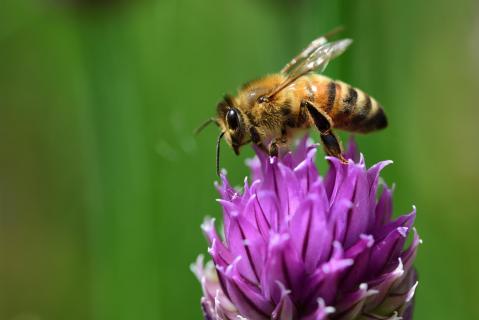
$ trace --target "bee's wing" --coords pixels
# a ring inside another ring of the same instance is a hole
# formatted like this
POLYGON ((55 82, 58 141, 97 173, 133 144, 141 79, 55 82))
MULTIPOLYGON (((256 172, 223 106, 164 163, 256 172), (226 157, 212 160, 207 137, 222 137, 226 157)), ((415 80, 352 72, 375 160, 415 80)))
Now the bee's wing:
POLYGON ((286 73, 291 70, 297 65, 305 60, 314 51, 321 46, 327 43, 329 38, 340 32, 344 29, 341 25, 331 30, 325 34, 312 41, 308 46, 288 63, 281 71, 281 73, 286 73))
MULTIPOLYGON (((302 61, 289 68, 284 68, 286 69, 284 73, 290 78, 296 78, 309 72, 314 71, 322 72, 330 61, 338 56, 344 52, 349 46, 353 41, 350 39, 343 39, 338 41, 330 42, 326 42, 316 47, 309 47, 305 50, 303 52, 307 54, 302 60, 302 61)), ((320 40, 320 38, 316 40, 320 40)))
POLYGON ((328 42, 326 36, 322 36, 314 40, 301 52, 288 63, 281 71, 281 73, 287 73, 293 69, 296 66, 301 63, 316 50, 321 46, 328 42))
POLYGON ((331 60, 343 53, 353 41, 350 39, 344 39, 332 42, 327 42, 323 36, 314 41, 294 59, 287 65, 283 68, 282 73, 286 75, 285 81, 278 86, 268 97, 271 97, 295 81, 300 77, 312 71, 322 72, 331 60))

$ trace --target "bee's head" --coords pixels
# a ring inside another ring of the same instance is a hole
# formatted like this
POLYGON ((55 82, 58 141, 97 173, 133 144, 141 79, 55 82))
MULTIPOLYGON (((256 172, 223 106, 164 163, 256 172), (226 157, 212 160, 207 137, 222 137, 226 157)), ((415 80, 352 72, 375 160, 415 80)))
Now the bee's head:
POLYGON ((239 148, 244 144, 247 137, 246 132, 247 132, 245 119, 243 114, 239 109, 235 107, 232 100, 230 96, 225 96, 224 100, 219 103, 217 107, 217 121, 221 129, 228 144, 233 148, 234 151, 238 156, 239 152, 239 148))

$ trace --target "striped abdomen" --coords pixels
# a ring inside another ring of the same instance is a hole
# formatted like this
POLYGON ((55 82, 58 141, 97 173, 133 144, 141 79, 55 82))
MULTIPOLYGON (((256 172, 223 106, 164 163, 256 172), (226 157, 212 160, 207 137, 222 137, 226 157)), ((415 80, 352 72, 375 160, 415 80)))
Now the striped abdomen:
POLYGON ((384 112, 382 108, 376 100, 360 90, 340 81, 334 81, 326 77, 319 75, 311 75, 309 79, 309 84, 314 92, 313 103, 330 116, 333 122, 333 127, 348 131, 366 133, 372 131, 381 129, 387 127, 387 120, 384 112))

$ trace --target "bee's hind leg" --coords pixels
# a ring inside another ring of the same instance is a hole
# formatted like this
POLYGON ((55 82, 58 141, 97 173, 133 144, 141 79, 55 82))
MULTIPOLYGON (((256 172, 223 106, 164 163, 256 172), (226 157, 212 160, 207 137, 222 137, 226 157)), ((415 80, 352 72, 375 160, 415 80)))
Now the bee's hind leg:
POLYGON ((339 141, 337 137, 333 132, 331 128, 331 124, 327 117, 308 101, 304 101, 302 104, 306 105, 307 109, 320 133, 320 135, 325 153, 331 156, 333 156, 339 159, 344 163, 347 163, 347 160, 343 157, 341 147, 339 141))
POLYGON ((323 147, 327 155, 333 156, 342 161, 340 162, 346 163, 348 162, 344 157, 342 154, 340 145, 337 136, 331 131, 327 132, 326 134, 320 133, 322 142, 323 143, 323 147))

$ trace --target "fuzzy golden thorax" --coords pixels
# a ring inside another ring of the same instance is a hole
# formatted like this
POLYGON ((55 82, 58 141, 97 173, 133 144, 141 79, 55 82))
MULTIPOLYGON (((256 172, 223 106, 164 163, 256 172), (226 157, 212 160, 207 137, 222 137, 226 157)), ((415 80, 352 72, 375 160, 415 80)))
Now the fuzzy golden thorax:
POLYGON ((228 144, 232 147, 236 154, 239 154, 240 147, 252 141, 266 145, 268 141, 280 135, 280 129, 282 125, 284 108, 291 108, 294 102, 294 96, 290 95, 290 90, 284 90, 269 99, 268 96, 284 79, 284 75, 276 74, 249 82, 241 87, 236 96, 227 96, 218 104, 217 111, 217 121, 221 129, 228 144))

